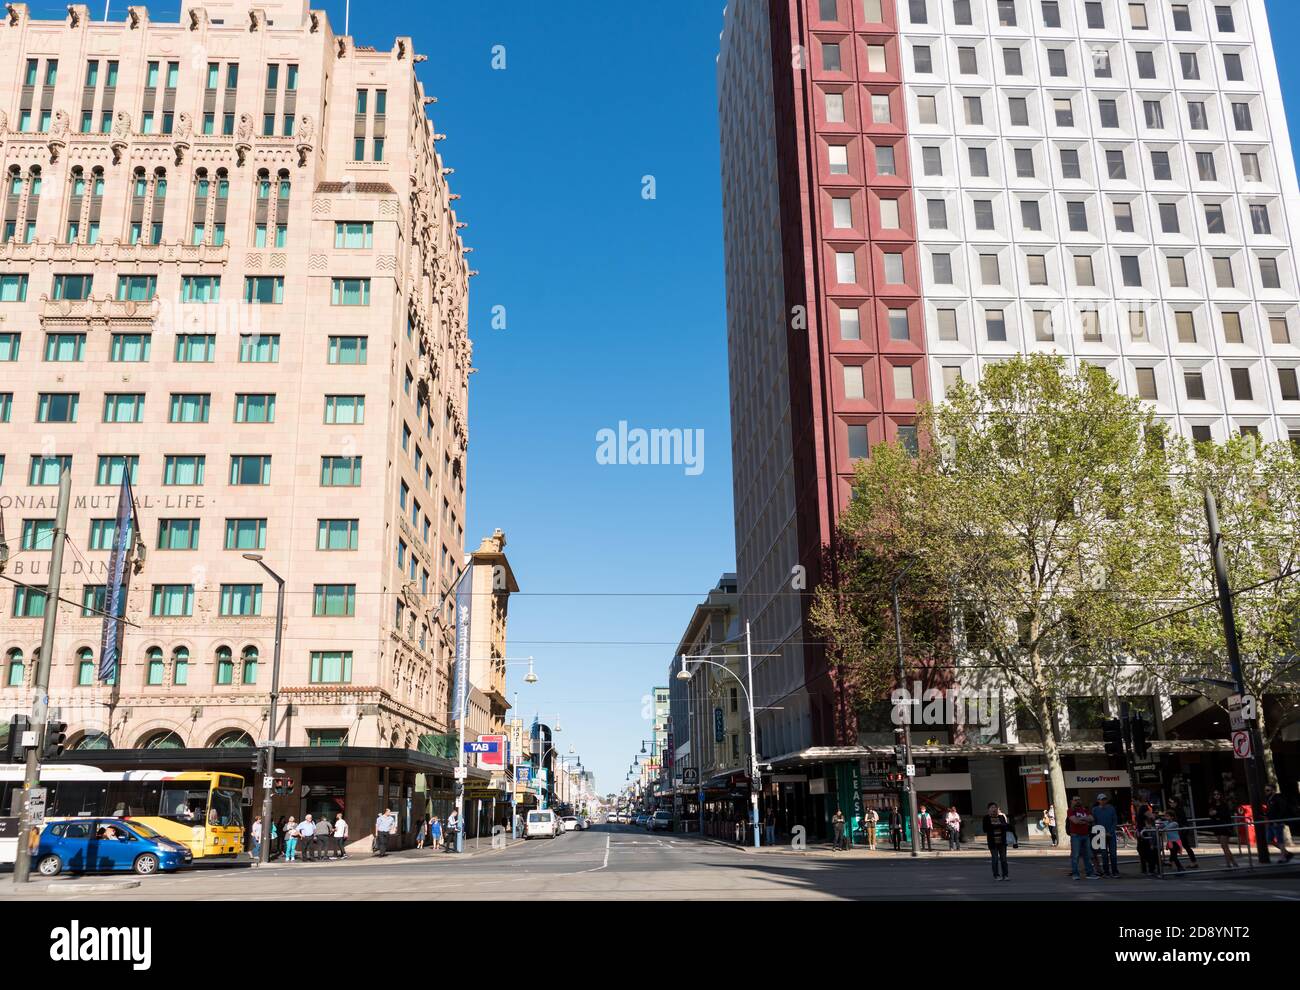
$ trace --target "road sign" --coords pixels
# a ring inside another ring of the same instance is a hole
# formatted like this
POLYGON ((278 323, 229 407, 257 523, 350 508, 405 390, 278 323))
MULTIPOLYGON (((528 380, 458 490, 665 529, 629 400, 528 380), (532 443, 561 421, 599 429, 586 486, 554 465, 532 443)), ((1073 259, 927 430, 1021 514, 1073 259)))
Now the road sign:
POLYGON ((30 824, 39 825, 44 821, 46 802, 46 789, 42 787, 33 787, 28 792, 28 812, 30 824))
POLYGON ((534 768, 530 765, 524 764, 517 764, 515 767, 515 778, 516 782, 523 783, 531 782, 534 768))
POLYGON ((1239 759, 1249 759, 1252 755, 1252 747, 1251 736, 1248 731, 1240 730, 1232 732, 1232 747, 1234 752, 1234 756, 1239 759))
POLYGON ((905 770, 907 777, 916 777, 916 766, 913 764, 907 764, 905 770))
POLYGON ((274 785, 274 777, 267 775, 262 778, 262 786, 263 790, 270 790, 274 785))
POLYGON ((468 767, 456 767, 454 773, 454 778, 459 781, 463 781, 467 779, 468 775, 468 767))

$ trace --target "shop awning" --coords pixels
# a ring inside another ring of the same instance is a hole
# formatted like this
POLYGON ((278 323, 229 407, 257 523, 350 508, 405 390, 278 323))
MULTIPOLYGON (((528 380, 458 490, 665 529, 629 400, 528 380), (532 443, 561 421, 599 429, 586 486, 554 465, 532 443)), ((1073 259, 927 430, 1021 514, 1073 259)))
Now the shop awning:
MULTIPOLYGON (((894 761, 895 753, 893 745, 814 747, 785 754, 767 761, 774 768, 789 768, 819 764, 855 761, 866 759, 894 761)), ((1045 754, 1041 745, 1030 743, 1012 744, 957 744, 913 745, 913 759, 999 756, 1040 758, 1045 754)), ((1174 740, 1152 741, 1148 746, 1155 755, 1231 751, 1230 741, 1225 740, 1174 740)), ((1060 749, 1064 755, 1100 755, 1105 753, 1103 742, 1068 741, 1061 744, 1060 749)))

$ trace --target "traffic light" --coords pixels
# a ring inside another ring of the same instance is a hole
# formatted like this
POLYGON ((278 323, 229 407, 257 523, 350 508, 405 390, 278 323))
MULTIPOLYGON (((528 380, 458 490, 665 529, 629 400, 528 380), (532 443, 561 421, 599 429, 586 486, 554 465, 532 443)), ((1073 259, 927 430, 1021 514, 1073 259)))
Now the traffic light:
POLYGON ((1132 748, 1135 759, 1142 760, 1146 758, 1148 751, 1147 725, 1145 719, 1142 715, 1137 715, 1131 720, 1132 748))
POLYGON ((265 751, 259 748, 255 752, 252 764, 256 777, 261 778, 265 773, 265 751))
POLYGON ((25 752, 22 742, 22 736, 25 732, 30 731, 30 719, 23 715, 13 715, 10 721, 4 763, 25 763, 25 752))
POLYGON ((62 753, 66 739, 67 723, 62 721, 47 721, 42 752, 42 760, 50 760, 56 758, 62 753))
POLYGON ((1121 759, 1125 758, 1123 723, 1118 719, 1112 719, 1102 722, 1102 735, 1106 754, 1121 759))
POLYGON ((274 793, 277 795, 291 794, 295 783, 291 777, 276 777, 274 780, 274 793))

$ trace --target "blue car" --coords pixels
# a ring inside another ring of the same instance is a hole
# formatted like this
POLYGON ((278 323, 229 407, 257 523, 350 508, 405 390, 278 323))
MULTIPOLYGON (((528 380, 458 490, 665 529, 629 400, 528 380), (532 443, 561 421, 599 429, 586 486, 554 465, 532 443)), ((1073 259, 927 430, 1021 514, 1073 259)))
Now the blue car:
POLYGON ((128 870, 141 875, 150 875, 162 871, 172 871, 192 863, 192 854, 189 849, 161 835, 144 824, 120 819, 77 818, 47 822, 40 838, 35 858, 36 870, 43 877, 54 877, 63 872, 100 872, 128 870))

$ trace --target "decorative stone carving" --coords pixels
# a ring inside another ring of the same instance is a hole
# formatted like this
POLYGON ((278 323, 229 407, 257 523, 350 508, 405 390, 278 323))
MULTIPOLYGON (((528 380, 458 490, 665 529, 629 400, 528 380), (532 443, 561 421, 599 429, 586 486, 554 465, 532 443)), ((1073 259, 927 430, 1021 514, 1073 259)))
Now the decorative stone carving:
POLYGON ((310 24, 309 33, 318 33, 320 26, 320 16, 318 11, 309 11, 309 18, 310 24))
POLYGON ((127 149, 131 132, 131 117, 126 111, 117 111, 115 115, 115 122, 110 141, 110 147, 113 157, 113 164, 120 164, 124 153, 127 149))
POLYGON ((252 148, 253 124, 251 115, 244 113, 239 116, 239 122, 236 133, 236 140, 235 147, 237 159, 237 165, 242 167, 246 162, 247 156, 252 148))
POLYGON ((314 125, 311 117, 305 114, 300 116, 298 121, 296 150, 298 154, 298 167, 306 167, 307 159, 313 148, 312 140, 314 133, 314 125))

